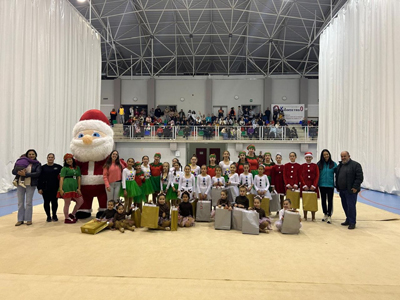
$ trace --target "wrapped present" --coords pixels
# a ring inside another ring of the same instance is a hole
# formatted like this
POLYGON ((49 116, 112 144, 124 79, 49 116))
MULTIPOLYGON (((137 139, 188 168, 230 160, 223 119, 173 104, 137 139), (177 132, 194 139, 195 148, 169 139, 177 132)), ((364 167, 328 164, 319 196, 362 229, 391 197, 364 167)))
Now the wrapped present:
POLYGON ((280 195, 276 193, 272 193, 271 195, 270 206, 270 211, 279 211, 281 209, 280 200, 280 195))
POLYGON ((304 191, 302 192, 303 210, 306 211, 317 212, 318 210, 318 204, 317 197, 317 193, 312 191, 304 191))
POLYGON ((175 207, 174 206, 171 210, 171 231, 177 231, 178 227, 178 209, 175 207))
POLYGON ((146 227, 154 229, 158 228, 159 208, 159 207, 153 204, 144 204, 142 213, 141 218, 141 227, 146 227))
POLYGON ((300 192, 299 190, 295 190, 293 191, 289 189, 286 192, 286 199, 290 199, 292 204, 293 205, 291 205, 293 209, 299 209, 300 205, 300 192))
POLYGON ((108 226, 108 222, 97 221, 96 219, 95 219, 88 222, 81 226, 81 231, 82 233, 93 234, 93 235, 98 233, 104 229, 108 226))
POLYGON ((282 225, 281 230, 282 233, 289 234, 298 234, 301 226, 300 223, 300 217, 299 212, 295 211, 285 210, 284 213, 282 225))
POLYGON ((137 207, 136 207, 132 209, 131 220, 133 220, 135 224, 135 225, 137 228, 141 227, 141 212, 139 208, 137 207))
POLYGON ((232 229, 241 231, 242 229, 242 215, 243 211, 247 211, 245 209, 239 208, 234 208, 232 212, 232 229))
POLYGON ((221 197, 221 193, 222 189, 221 188, 217 188, 213 187, 211 190, 212 207, 213 206, 215 207, 216 206, 218 201, 221 197))
POLYGON ((248 198, 249 202, 249 207, 252 207, 253 209, 254 205, 254 199, 255 195, 251 193, 250 193, 245 196, 248 198))
POLYGON ((197 202, 196 215, 196 221, 211 222, 211 201, 209 200, 200 200, 197 202))
POLYGON ((266 216, 269 216, 270 208, 270 199, 268 198, 263 198, 261 202, 261 206, 260 206, 265 212, 266 216))
POLYGON ((245 234, 249 234, 258 235, 259 233, 259 215, 257 211, 253 210, 249 210, 247 211, 243 211, 242 214, 242 233, 245 234))
POLYGON ((194 220, 196 217, 196 213, 197 201, 199 200, 195 199, 191 199, 193 200, 190 200, 191 205, 192 204, 193 216, 194 220))
POLYGON ((219 208, 217 206, 215 213, 215 219, 214 226, 216 230, 230 230, 231 228, 231 212, 229 209, 219 208))

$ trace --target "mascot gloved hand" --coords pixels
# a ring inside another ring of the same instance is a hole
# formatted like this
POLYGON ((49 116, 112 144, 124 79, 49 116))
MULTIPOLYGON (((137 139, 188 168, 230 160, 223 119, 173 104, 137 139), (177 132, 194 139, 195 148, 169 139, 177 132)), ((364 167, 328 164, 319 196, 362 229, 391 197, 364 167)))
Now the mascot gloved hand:
POLYGON ((84 202, 76 214, 76 218, 81 219, 91 217, 93 197, 97 197, 99 204, 99 211, 96 215, 100 215, 107 207, 107 196, 103 176, 103 167, 109 155, 113 149, 113 131, 106 116, 99 110, 93 109, 85 112, 78 123, 73 127, 73 136, 70 147, 77 164, 81 170, 81 190, 84 202))

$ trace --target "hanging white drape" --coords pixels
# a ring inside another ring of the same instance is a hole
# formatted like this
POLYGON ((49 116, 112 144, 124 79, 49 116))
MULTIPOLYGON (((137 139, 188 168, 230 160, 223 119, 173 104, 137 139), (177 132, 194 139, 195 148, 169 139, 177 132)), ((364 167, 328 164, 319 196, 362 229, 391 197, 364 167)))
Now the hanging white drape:
POLYGON ((38 160, 45 164, 47 153, 52 152, 56 154, 56 162, 62 164, 62 157, 69 149, 73 126, 87 109, 100 108, 101 58, 100 37, 67 0, 9 0, 0 2, 0 99, 2 114, 0 121, 1 138, 0 147, 0 192, 5 192, 12 187, 12 179, 11 170, 16 159, 30 147, 38 151, 38 160))
POLYGON ((376 190, 392 193, 400 193, 400 160, 397 152, 400 148, 400 31, 400 0, 370 0, 360 1, 350 0, 339 13, 337 17, 324 32, 321 36, 320 41, 319 74, 319 116, 320 120, 319 125, 318 150, 329 149, 336 161, 340 158, 340 152, 345 149, 350 152, 351 158, 361 163, 364 171, 364 187, 376 190))

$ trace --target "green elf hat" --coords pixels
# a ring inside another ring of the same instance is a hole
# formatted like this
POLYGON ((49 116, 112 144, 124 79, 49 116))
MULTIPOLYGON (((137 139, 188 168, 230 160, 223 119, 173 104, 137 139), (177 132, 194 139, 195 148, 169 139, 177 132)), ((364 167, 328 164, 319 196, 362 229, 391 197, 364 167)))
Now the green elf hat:
POLYGON ((214 154, 210 154, 209 157, 210 158, 214 157, 215 159, 216 157, 216 155, 214 154))
POLYGON ((161 154, 159 153, 155 153, 154 157, 157 157, 161 159, 161 154))
POLYGON ((135 168, 136 166, 140 166, 142 164, 138 161, 134 163, 135 168))
POLYGON ((251 149, 256 150, 254 145, 250 144, 252 145, 248 145, 247 148, 247 150, 251 149))
POLYGON ((246 152, 244 151, 240 151, 238 156, 239 158, 241 154, 247 155, 246 154, 246 152))
POLYGON ((272 154, 270 152, 266 152, 265 151, 264 156, 269 155, 272 157, 272 154))

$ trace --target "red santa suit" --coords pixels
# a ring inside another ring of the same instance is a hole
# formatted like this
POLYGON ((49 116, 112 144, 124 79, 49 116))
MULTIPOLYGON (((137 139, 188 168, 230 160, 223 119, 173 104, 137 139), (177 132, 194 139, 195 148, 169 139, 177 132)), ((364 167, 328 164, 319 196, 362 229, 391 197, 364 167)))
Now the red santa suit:
POLYGON ((81 190, 84 202, 78 211, 76 215, 78 219, 91 217, 93 197, 97 197, 99 204, 99 212, 104 211, 107 207, 107 196, 103 176, 103 167, 108 156, 113 149, 113 131, 106 116, 101 111, 93 109, 85 112, 78 123, 74 126, 73 133, 73 138, 70 145, 72 152, 81 171, 81 190))
POLYGON ((300 187, 300 173, 301 165, 297 163, 292 163, 290 162, 284 165, 284 180, 286 188, 287 190, 287 186, 290 185, 296 189, 300 187), (297 188, 295 186, 296 184, 297 188))
POLYGON ((301 165, 301 188, 303 191, 306 186, 311 192, 311 188, 312 186, 316 189, 313 191, 317 192, 317 196, 319 199, 319 191, 318 187, 319 177, 319 169, 317 165, 318 164, 313 163, 307 164, 309 163, 305 163, 301 165))
POLYGON ((286 189, 284 179, 284 165, 280 164, 281 165, 275 164, 271 170, 271 183, 274 187, 277 192, 277 193, 284 194, 286 193, 286 189))

